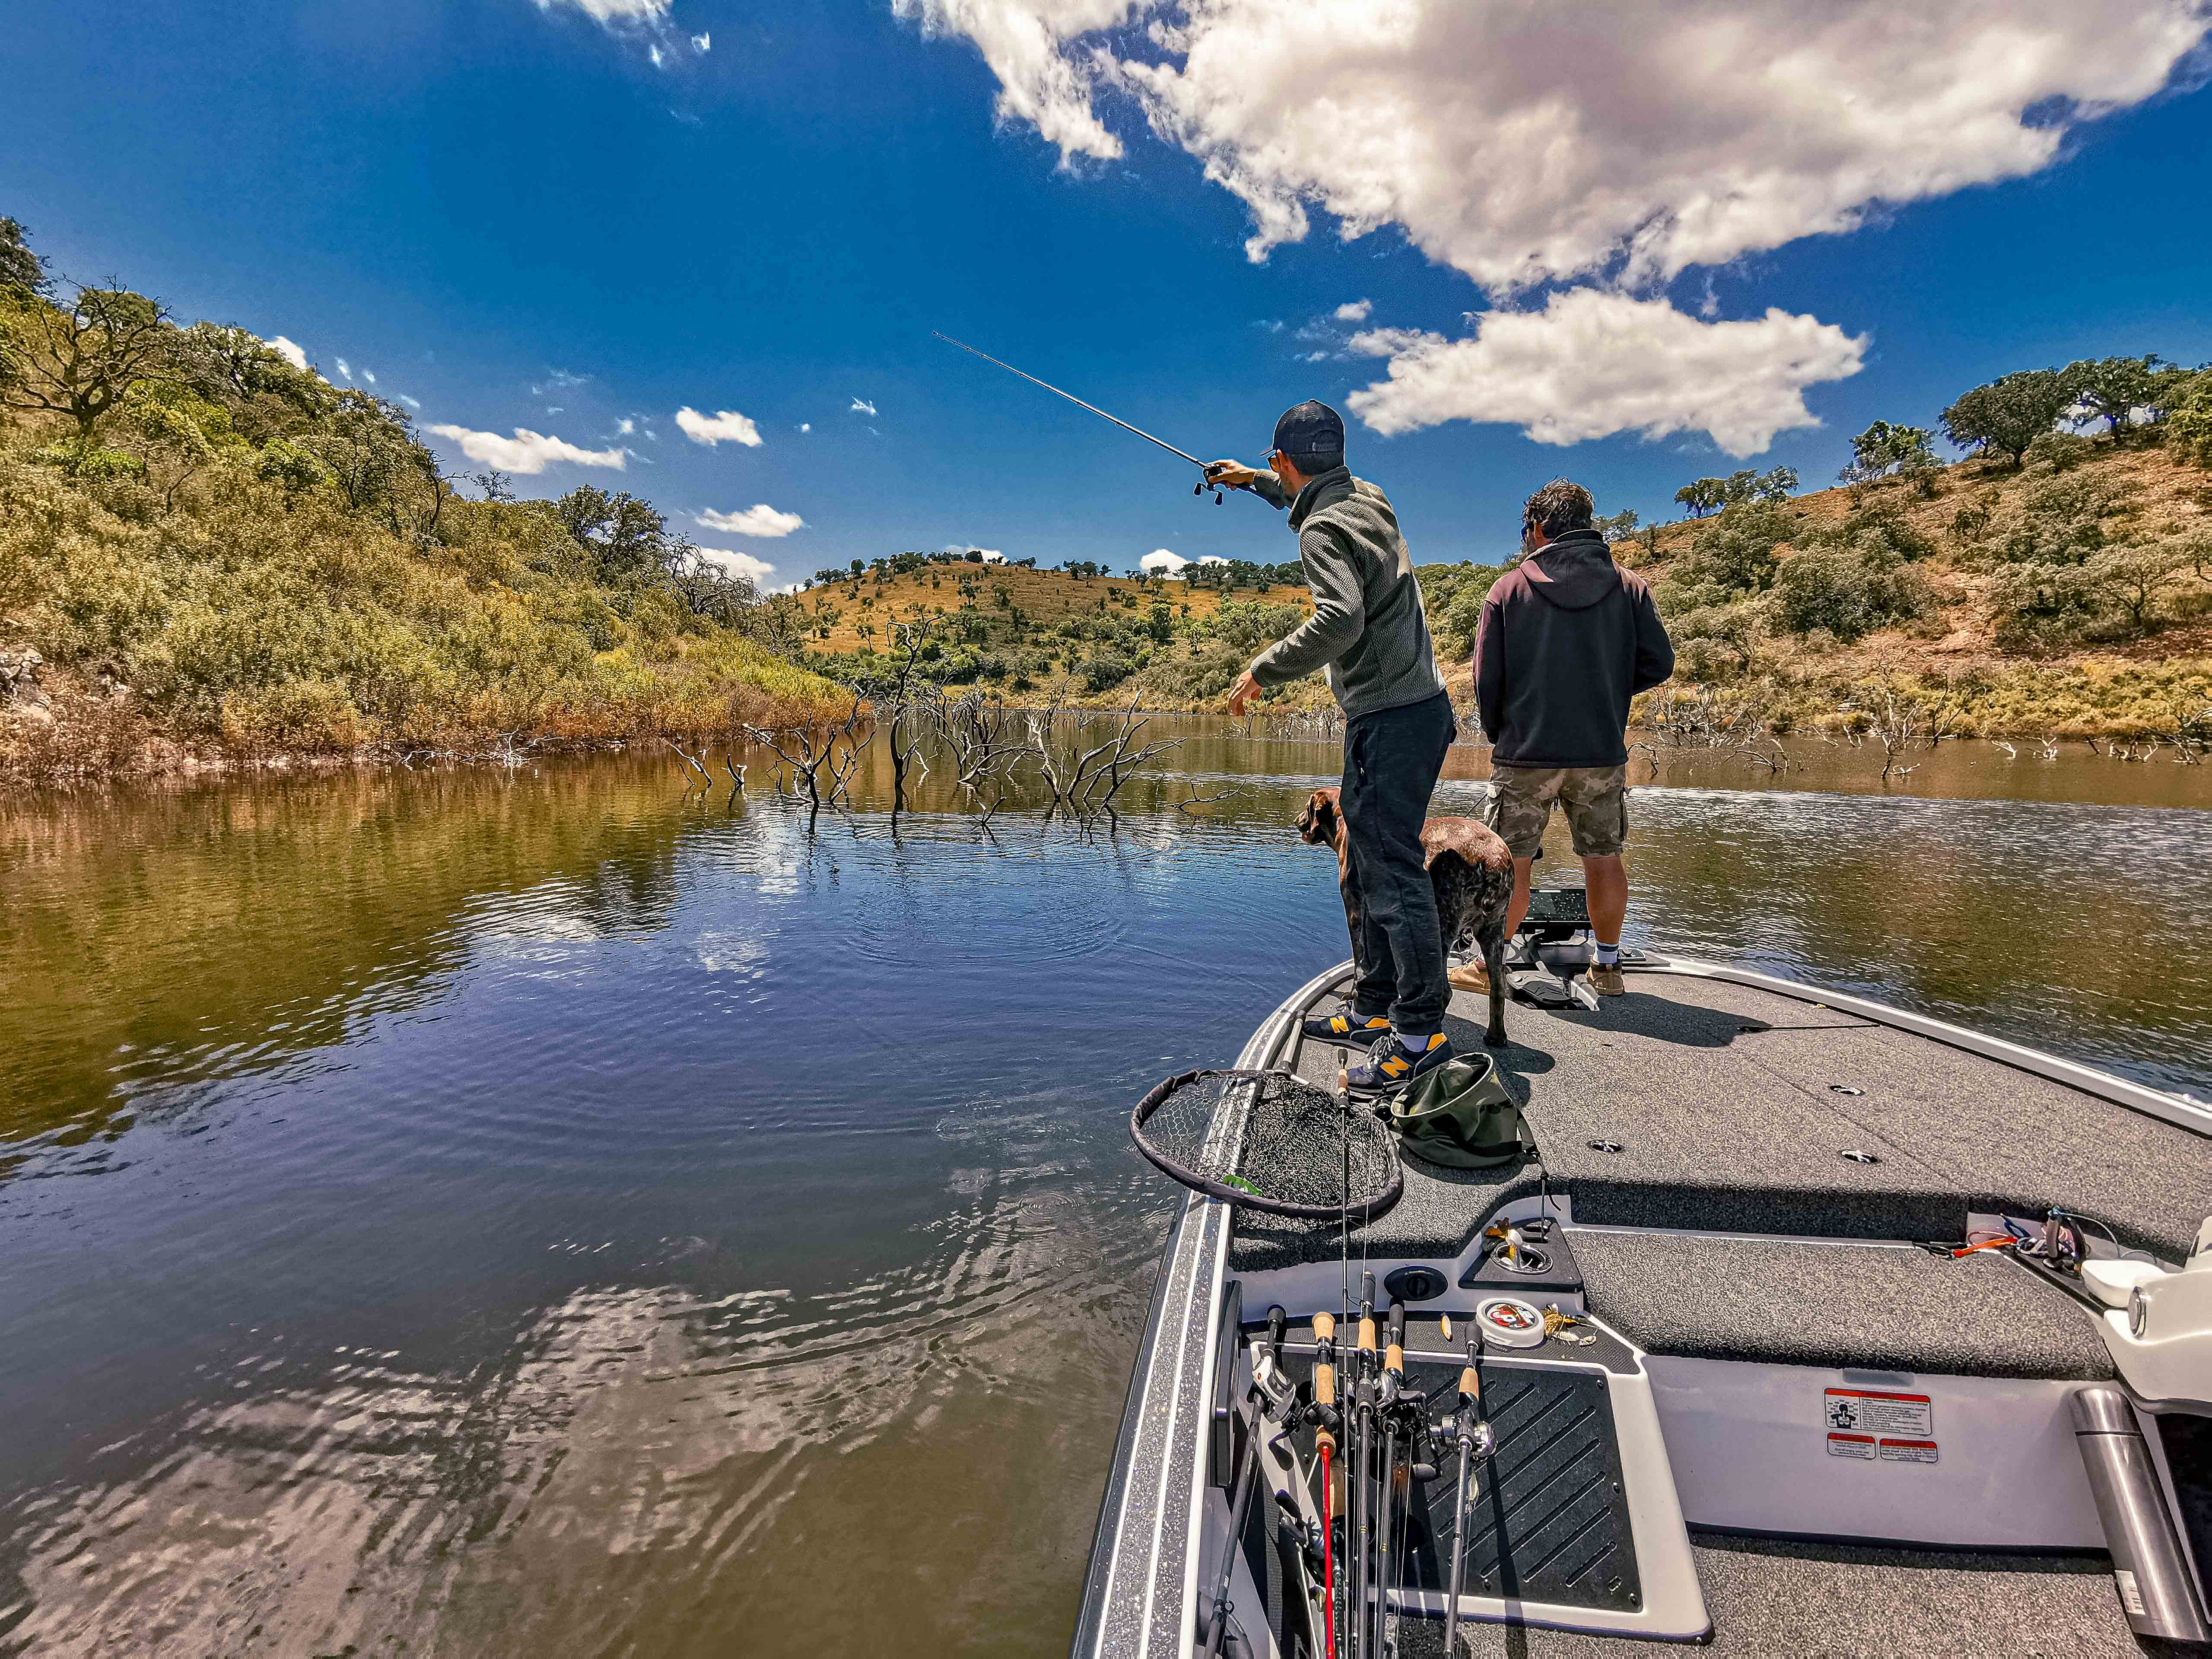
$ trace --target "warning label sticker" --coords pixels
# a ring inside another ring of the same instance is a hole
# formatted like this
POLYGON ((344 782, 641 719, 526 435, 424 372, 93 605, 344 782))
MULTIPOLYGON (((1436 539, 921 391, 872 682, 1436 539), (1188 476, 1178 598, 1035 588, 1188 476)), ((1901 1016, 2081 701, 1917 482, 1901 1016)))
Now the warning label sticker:
POLYGON ((1879 1441, 1880 1457, 1881 1462, 1934 1464, 1939 1461, 1937 1443, 1923 1440, 1884 1438, 1879 1441))
POLYGON ((1875 1437, 1854 1433, 1832 1432, 1827 1436, 1827 1449, 1830 1455, 1854 1458, 1864 1461, 1875 1461, 1877 1455, 1877 1444, 1875 1437))
POLYGON ((1831 1430, 1865 1431, 1877 1436, 1892 1435, 1929 1441, 1935 1434, 1931 1401, 1928 1395, 1829 1388, 1825 1394, 1825 1419, 1831 1430))

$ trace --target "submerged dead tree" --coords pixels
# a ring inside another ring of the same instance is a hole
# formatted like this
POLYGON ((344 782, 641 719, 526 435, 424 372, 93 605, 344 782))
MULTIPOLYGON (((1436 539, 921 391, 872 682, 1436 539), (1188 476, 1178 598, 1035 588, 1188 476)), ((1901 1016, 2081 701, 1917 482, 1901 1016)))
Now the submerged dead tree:
POLYGON ((794 726, 780 730, 750 726, 743 728, 749 740, 771 750, 789 769, 808 808, 808 826, 811 831, 824 804, 833 806, 846 797, 849 781, 873 732, 855 743, 854 735, 860 724, 866 706, 863 697, 855 692, 851 711, 841 726, 794 726), (848 747, 841 761, 836 748, 841 738, 848 747))
POLYGON ((1047 709, 1024 714, 1032 751, 1037 757, 1043 779, 1054 793, 1047 820, 1064 811, 1087 835, 1101 816, 1118 823, 1112 801, 1124 784, 1156 757, 1182 745, 1182 738, 1141 740, 1149 717, 1139 716, 1133 696, 1127 708, 1113 718, 1102 741, 1085 746, 1100 721, 1088 715, 1076 717, 1071 735, 1063 738, 1060 730, 1067 683, 1065 678, 1047 709))

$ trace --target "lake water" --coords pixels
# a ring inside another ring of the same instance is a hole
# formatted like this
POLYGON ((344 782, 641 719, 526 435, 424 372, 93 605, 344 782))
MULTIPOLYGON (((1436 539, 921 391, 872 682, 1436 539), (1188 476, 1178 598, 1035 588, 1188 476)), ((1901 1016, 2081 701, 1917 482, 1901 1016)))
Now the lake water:
MULTIPOLYGON (((1127 1147, 1127 1108, 1164 1073, 1228 1060, 1281 994, 1346 952, 1330 858, 1294 838, 1296 805, 1334 766, 1329 744, 1250 742, 1200 720, 1164 775, 1125 789, 1119 830, 1089 839, 1012 804, 983 830, 939 770, 892 835, 878 753, 856 784, 857 809, 819 819, 763 791, 687 790, 665 750, 503 769, 364 775, 0 802, 0 1650, 219 1653, 1036 1654, 1065 1645, 1148 1286, 1175 1195, 1127 1147)), ((1776 779, 1732 755, 1668 751, 1635 798, 1631 935, 1919 1007, 2165 1087, 2212 1097, 2212 767, 1948 744, 1884 790, 1876 755, 1805 744, 1776 779)), ((1455 751, 1437 811, 1475 809, 1480 751, 1455 751)))

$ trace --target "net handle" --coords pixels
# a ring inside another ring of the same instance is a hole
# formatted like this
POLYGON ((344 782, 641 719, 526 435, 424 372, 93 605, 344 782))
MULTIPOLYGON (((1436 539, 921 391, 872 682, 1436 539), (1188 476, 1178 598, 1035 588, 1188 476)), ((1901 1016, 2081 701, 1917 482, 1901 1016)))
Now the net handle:
POLYGON ((1216 1076, 1256 1082, 1284 1073, 1228 1068, 1198 1068, 1169 1078, 1152 1089, 1133 1110, 1130 1123, 1131 1139, 1142 1158, 1177 1182, 1204 1195, 1245 1209, 1296 1218, 1333 1219, 1345 1216, 1362 1224, 1390 1209, 1403 1194, 1403 1168, 1395 1155, 1389 1161, 1389 1181, 1386 1189, 1358 1204, 1311 1205, 1277 1200, 1244 1191, 1182 1166, 1156 1152, 1139 1133, 1143 1126, 1178 1088, 1203 1078, 1216 1076))

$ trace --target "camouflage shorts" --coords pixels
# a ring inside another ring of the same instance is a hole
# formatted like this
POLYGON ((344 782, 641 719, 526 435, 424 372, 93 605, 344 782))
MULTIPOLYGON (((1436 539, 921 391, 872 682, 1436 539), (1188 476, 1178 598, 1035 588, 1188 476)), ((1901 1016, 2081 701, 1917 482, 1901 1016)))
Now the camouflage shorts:
POLYGON ((1617 855, 1622 851, 1627 830, 1626 766, 1552 769, 1495 766, 1484 820, 1504 839, 1515 858, 1534 858, 1540 851, 1542 838, 1555 799, 1560 805, 1569 824, 1574 853, 1583 857, 1617 855))

